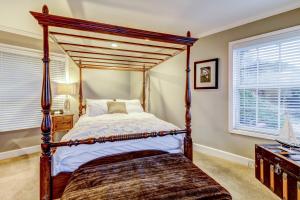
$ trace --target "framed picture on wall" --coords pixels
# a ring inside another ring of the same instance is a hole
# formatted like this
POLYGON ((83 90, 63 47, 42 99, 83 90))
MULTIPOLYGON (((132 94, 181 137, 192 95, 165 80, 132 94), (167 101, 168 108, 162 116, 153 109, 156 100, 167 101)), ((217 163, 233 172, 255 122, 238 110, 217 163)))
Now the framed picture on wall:
POLYGON ((218 87, 218 67, 219 59, 217 58, 213 59, 206 60, 200 61, 198 61, 194 63, 194 89, 217 89, 218 87))

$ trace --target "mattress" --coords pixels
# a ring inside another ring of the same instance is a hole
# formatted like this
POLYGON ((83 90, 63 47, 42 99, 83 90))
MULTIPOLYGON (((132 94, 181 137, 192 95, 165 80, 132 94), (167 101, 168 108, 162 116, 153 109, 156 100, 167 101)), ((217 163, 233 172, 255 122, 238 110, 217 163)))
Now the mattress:
POLYGON ((152 156, 96 166, 91 165, 83 166, 74 172, 62 196, 61 200, 108 200, 112 199, 117 200, 141 200, 145 199, 150 200, 171 200, 175 199, 188 200, 200 199, 211 200, 230 200, 231 196, 226 189, 225 189, 205 173, 194 165, 193 163, 181 154, 163 154, 161 155, 152 156))
MULTIPOLYGON (((110 142, 99 144, 73 146, 71 147, 58 147, 52 158, 52 175, 54 176, 61 172, 72 172, 78 168, 81 165, 96 158, 125 152, 129 152, 143 150, 162 150, 171 153, 178 153, 182 152, 183 146, 183 134, 179 135, 150 138, 115 142, 110 142)), ((61 139, 64 141, 79 139, 84 139, 94 137, 107 136, 121 134, 126 134, 147 132, 160 131, 178 130, 179 128, 172 124, 159 119, 153 115, 145 112, 141 113, 121 114, 107 114, 94 117, 82 116, 72 129, 61 139)))

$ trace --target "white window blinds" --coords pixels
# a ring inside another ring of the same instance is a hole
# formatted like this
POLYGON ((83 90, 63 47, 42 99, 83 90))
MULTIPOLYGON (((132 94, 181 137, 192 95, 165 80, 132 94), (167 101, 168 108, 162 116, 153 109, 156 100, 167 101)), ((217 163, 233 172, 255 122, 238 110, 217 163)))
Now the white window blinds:
MULTIPOLYGON (((42 81, 42 53, 39 51, 5 45, 0 45, 0 122, 0 132, 39 127, 42 119, 40 100, 42 81)), ((51 81, 64 82, 66 77, 65 62, 65 57, 60 56, 51 56, 50 69, 51 81)), ((63 97, 53 95, 53 108, 63 108, 63 97)))
POLYGON ((294 30, 278 34, 272 34, 259 39, 249 40, 245 42, 240 42, 233 44, 232 57, 232 88, 231 117, 232 115, 231 123, 232 129, 253 132, 275 136, 279 134, 280 129, 283 125, 286 113, 290 118, 297 135, 300 137, 300 32, 294 30))

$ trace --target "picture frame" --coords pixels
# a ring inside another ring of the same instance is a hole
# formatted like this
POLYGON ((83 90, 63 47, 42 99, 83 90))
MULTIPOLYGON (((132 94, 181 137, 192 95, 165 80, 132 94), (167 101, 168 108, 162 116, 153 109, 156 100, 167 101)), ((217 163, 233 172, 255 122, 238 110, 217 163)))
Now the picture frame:
POLYGON ((194 62, 194 89, 218 89, 218 71, 219 59, 217 58, 213 58, 215 59, 211 59, 199 61, 194 62))

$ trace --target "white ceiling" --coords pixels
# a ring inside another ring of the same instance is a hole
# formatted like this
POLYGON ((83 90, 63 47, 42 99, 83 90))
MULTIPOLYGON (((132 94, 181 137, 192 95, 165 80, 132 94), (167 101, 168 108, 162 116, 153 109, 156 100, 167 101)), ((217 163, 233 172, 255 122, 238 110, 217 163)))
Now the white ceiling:
POLYGON ((15 30, 26 33, 40 34, 41 30, 33 19, 29 14, 29 10, 41 11, 41 7, 44 3, 48 5, 51 14, 60 15, 98 21, 118 25, 176 34, 185 35, 186 31, 190 30, 193 36, 200 36, 205 35, 223 30, 272 15, 300 7, 300 0, 64 0, 1 0, 0 15, 0 29, 15 30))

